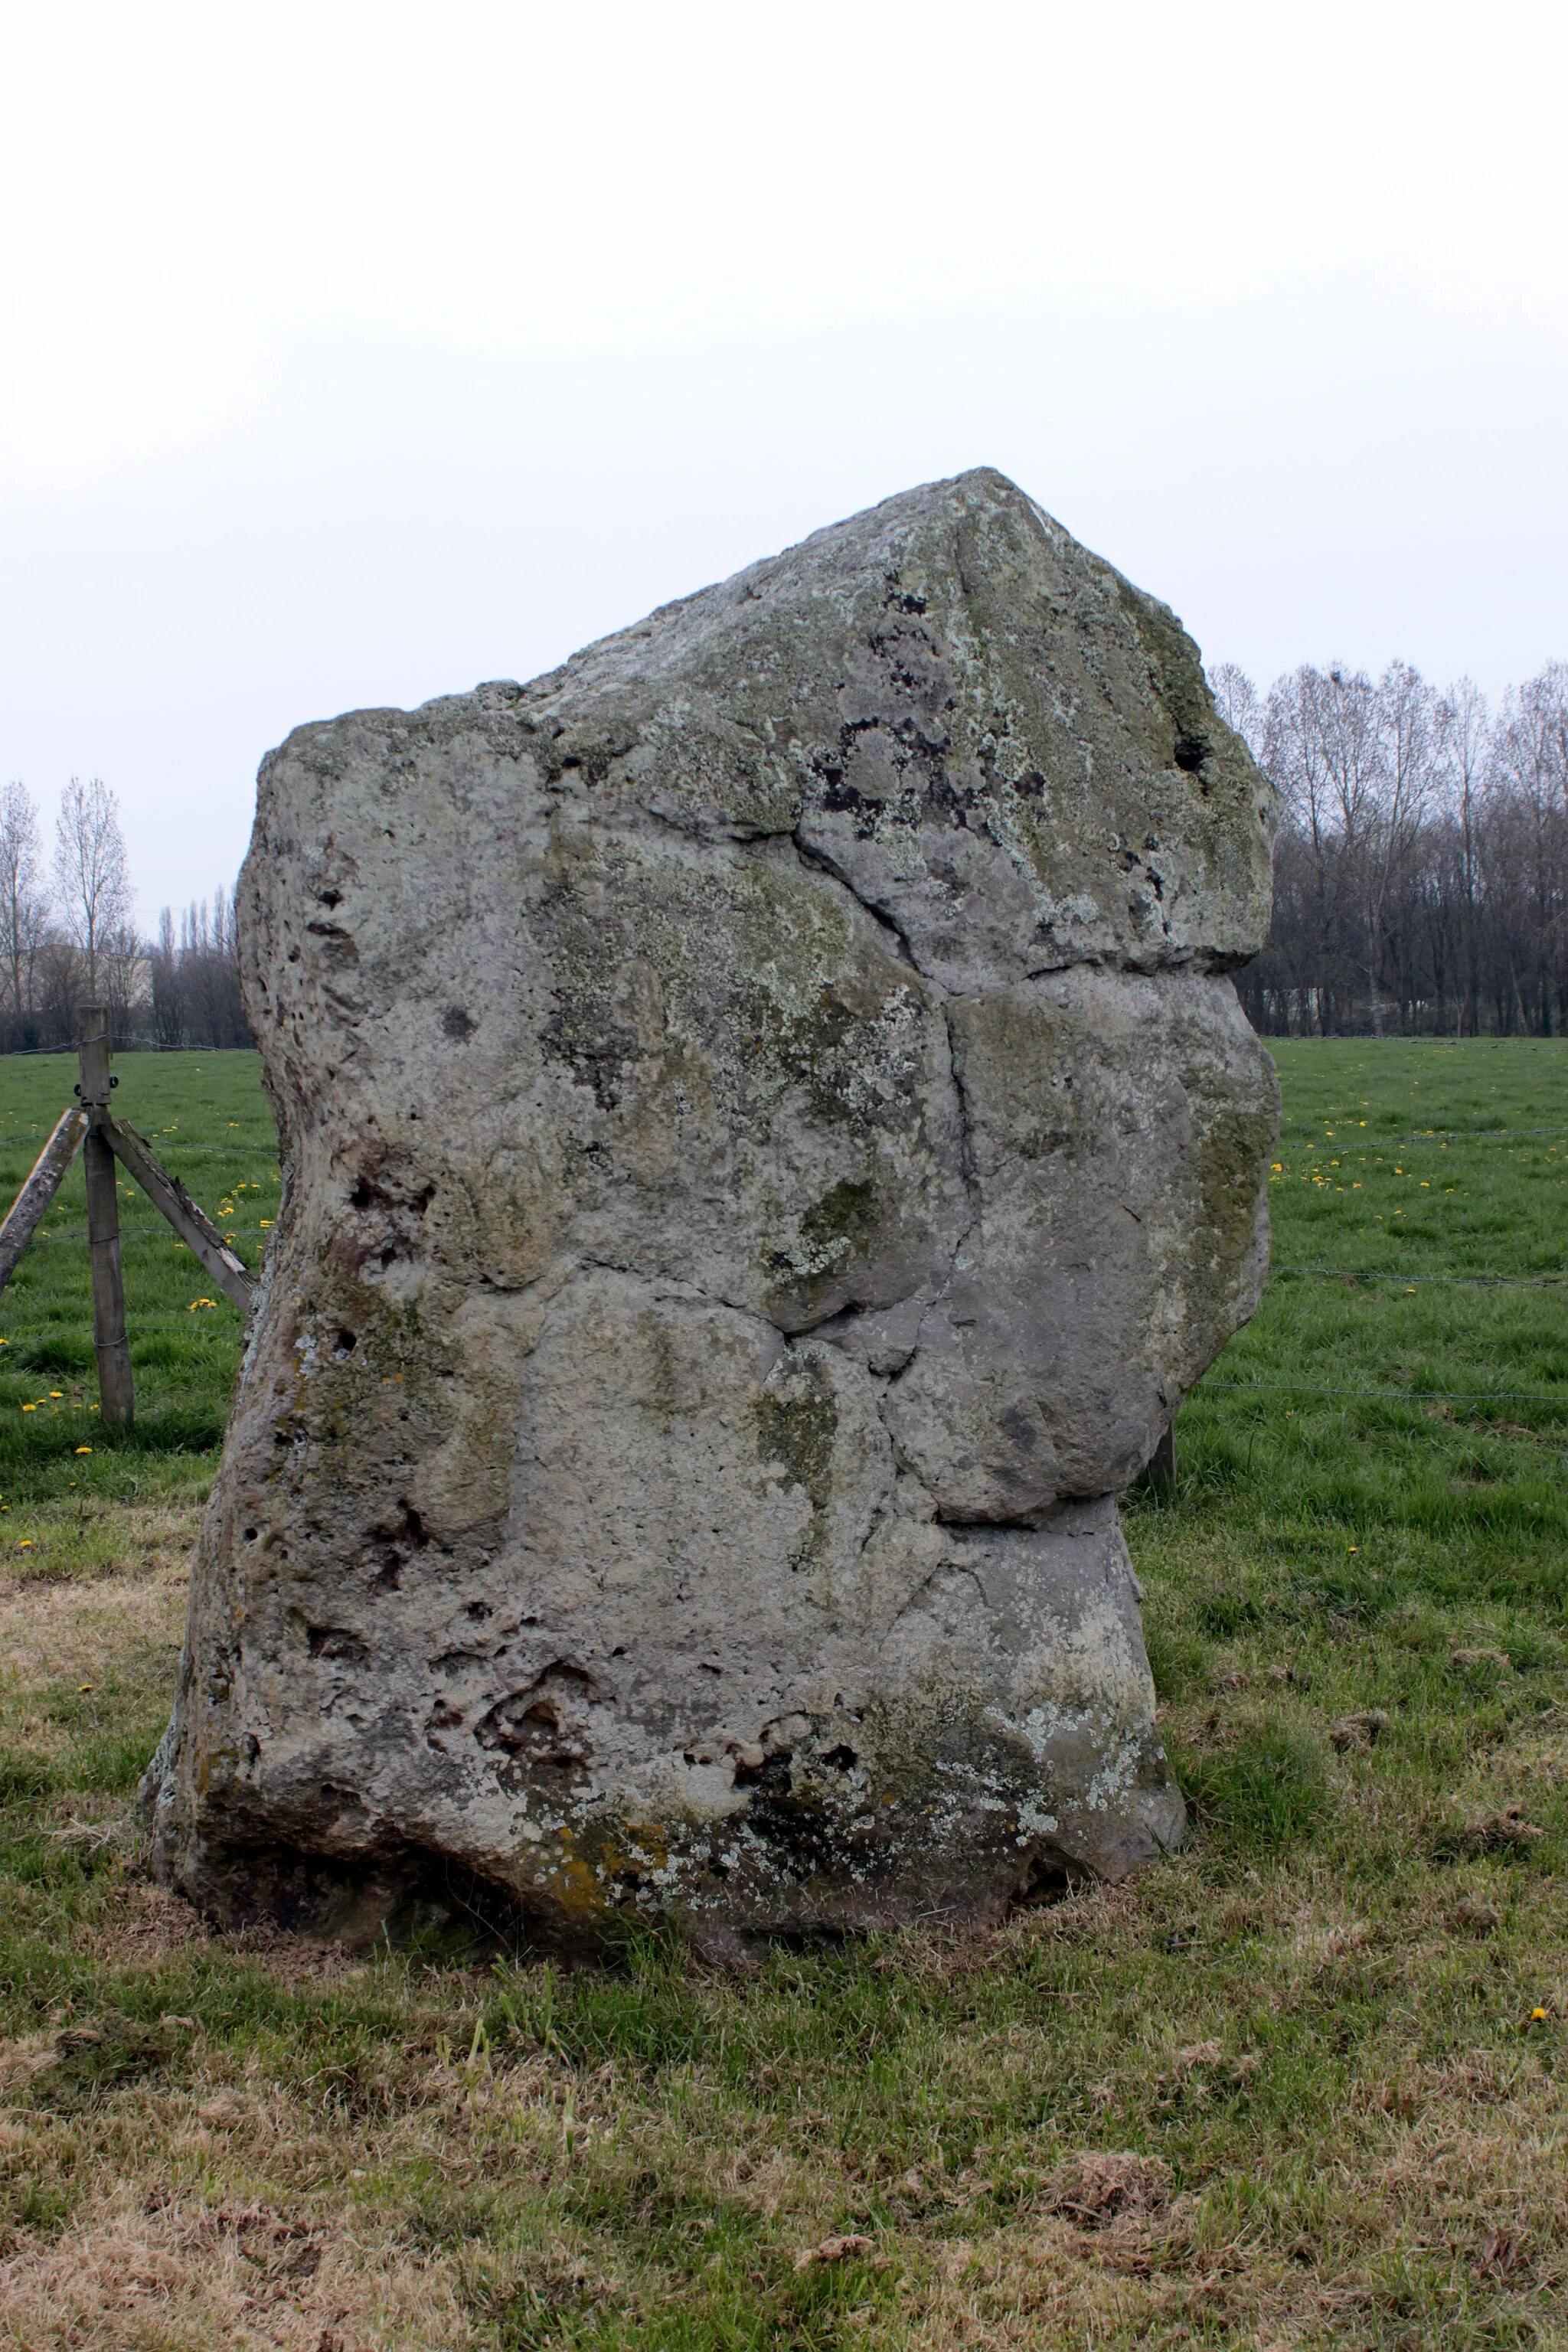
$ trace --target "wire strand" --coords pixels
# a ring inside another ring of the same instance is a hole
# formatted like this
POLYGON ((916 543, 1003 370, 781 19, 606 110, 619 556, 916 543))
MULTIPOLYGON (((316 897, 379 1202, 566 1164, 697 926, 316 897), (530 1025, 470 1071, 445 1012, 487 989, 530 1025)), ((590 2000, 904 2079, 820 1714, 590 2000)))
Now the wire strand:
POLYGON ((1531 1276, 1505 1276, 1488 1273, 1452 1275, 1416 1275, 1397 1270, 1348 1269, 1321 1266, 1270 1265, 1269 1279, 1279 1276, 1327 1278, 1344 1281, 1404 1283, 1407 1287, 1418 1285, 1471 1285, 1550 1288, 1562 1286, 1568 1276, 1560 1272, 1531 1276))
POLYGON ((1552 1395, 1519 1391, 1372 1391, 1352 1387, 1322 1387, 1307 1384, 1252 1381, 1215 1381, 1204 1376, 1187 1392, 1189 1398, 1207 1391, 1220 1390, 1249 1393, 1290 1393, 1329 1396, 1350 1396, 1364 1400, 1396 1401, 1411 1406, 1427 1402, 1522 1402, 1552 1406, 1568 1412, 1568 1394, 1552 1395))
MULTIPOLYGON (((1568 1134, 1568 1126, 1550 1126, 1525 1129, 1465 1130, 1460 1129, 1429 1130, 1400 1137, 1367 1135, 1368 1145, 1403 1149, 1426 1142, 1480 1141, 1506 1140, 1545 1136, 1568 1134)), ((1361 1129, 1346 1130, 1345 1141, 1358 1141, 1361 1129)), ((1282 1120, 1281 1135, 1292 1126, 1292 1120, 1282 1120)), ((1324 1139, 1338 1140, 1340 1136, 1331 1136, 1324 1139)))

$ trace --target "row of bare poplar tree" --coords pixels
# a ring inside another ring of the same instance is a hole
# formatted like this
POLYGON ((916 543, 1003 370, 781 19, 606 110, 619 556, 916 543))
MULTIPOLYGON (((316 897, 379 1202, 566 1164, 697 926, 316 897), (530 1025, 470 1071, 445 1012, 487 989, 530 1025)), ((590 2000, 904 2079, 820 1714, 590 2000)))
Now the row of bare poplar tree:
POLYGON ((1495 711, 1469 679, 1439 691, 1407 663, 1394 662, 1377 678, 1341 667, 1302 667, 1277 680, 1265 699, 1240 668, 1223 664, 1211 676, 1221 713, 1242 733, 1283 796, 1272 927, 1265 952, 1236 978, 1254 1026, 1268 1034, 1415 1033, 1559 1035, 1568 1030, 1568 664, 1555 663, 1505 696, 1495 711))
POLYGON ((155 942, 143 941, 136 929, 124 842, 115 794, 97 778, 67 784, 56 816, 51 856, 46 857, 38 809, 24 785, 13 782, 0 794, 0 1051, 66 1049, 75 1043, 77 1007, 90 1001, 109 1003, 121 1045, 242 1045, 252 1042, 240 1005, 233 903, 220 885, 212 902, 185 909, 177 923, 165 908, 155 942))
MULTIPOLYGON (((1469 679, 1439 691, 1408 664, 1395 661, 1375 680, 1363 671, 1304 666, 1277 680, 1265 698, 1236 665, 1220 665, 1211 677, 1222 713, 1243 735, 1283 796, 1272 927, 1264 953, 1237 977, 1254 1026, 1269 1034, 1405 1033, 1562 1034, 1568 1031, 1568 664, 1555 663, 1504 697, 1495 712, 1469 679)), ((154 943, 137 937, 115 795, 98 779, 67 785, 56 820, 52 858, 46 868, 37 809, 18 782, 0 793, 0 1050, 37 1050, 70 1045, 79 1002, 107 999, 123 1044, 219 1046, 250 1042, 239 998, 233 906, 224 890, 175 919, 165 908, 154 943)))

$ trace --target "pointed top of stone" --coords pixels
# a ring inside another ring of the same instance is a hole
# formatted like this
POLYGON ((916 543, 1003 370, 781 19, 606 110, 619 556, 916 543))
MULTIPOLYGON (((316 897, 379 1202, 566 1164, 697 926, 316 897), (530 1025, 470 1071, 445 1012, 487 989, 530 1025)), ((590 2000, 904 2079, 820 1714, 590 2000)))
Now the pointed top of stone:
POLYGON ((984 467, 889 499, 590 646, 525 687, 500 681, 427 706, 411 723, 447 728, 478 708, 529 730, 548 781, 565 795, 588 792, 606 813, 618 802, 709 838, 793 835, 903 935, 916 967, 950 988, 971 989, 1084 961, 1129 970, 1226 969, 1258 952, 1268 926, 1276 798, 1243 744, 1219 718, 1194 645, 1173 613, 1091 552, 1002 473, 984 467))

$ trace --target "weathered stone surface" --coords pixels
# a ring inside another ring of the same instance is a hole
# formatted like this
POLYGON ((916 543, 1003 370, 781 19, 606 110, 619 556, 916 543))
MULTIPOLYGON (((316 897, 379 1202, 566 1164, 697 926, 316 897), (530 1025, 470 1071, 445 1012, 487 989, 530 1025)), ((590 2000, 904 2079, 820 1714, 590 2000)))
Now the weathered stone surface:
MULTIPOLYGON (((920 1319, 912 1358, 891 1384, 883 1410, 897 1445, 949 1519, 1012 1521, 1037 1518, 1063 1497, 1125 1486, 1148 1461, 1183 1392, 1252 1307, 1267 1265, 1268 1234, 1258 1173, 1278 1126, 1272 1073, 1226 980, 1160 974, 1150 979, 1081 968, 953 1000, 950 1008, 956 1078, 966 1108, 974 1216, 941 1288, 920 1319)), ((844 1317, 825 1334, 854 1349, 857 1325, 877 1318, 844 1317)))
POLYGON ((211 1907, 372 1931, 408 1905, 515 1906, 543 1932, 590 1937, 620 1916, 670 1910, 709 1942, 941 1914, 984 1918, 1066 1868, 1121 1874, 1180 1835, 1113 1496, 1147 1460, 1183 1392, 1254 1304, 1267 1253, 1262 1175, 1278 1118, 1273 1076, 1224 976, 1267 926, 1272 795, 1215 713, 1181 627, 993 473, 898 498, 582 653, 548 678, 299 730, 265 764, 240 903, 247 998, 279 1119, 288 1181, 261 1309, 199 1549, 176 1718, 145 1785, 160 1871, 211 1907))

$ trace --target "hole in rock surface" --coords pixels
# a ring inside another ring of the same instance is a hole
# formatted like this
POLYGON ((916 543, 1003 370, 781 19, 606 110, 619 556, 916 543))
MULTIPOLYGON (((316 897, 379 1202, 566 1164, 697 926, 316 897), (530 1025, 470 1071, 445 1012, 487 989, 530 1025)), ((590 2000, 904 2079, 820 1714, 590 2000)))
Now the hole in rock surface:
POLYGON ((400 1590, 402 1570, 413 1556, 426 1547, 430 1541, 418 1512, 404 1498, 400 1498, 395 1510, 373 1525, 365 1538, 368 1559, 374 1571, 370 1588, 375 1592, 389 1592, 400 1590))
POLYGON ((567 1770, 583 1765, 589 1753, 586 1716, 594 1687, 587 1673, 566 1661, 558 1661, 537 1675, 526 1687, 498 1701, 474 1727, 474 1735, 481 1748, 502 1751, 525 1772, 567 1770))
POLYGON ((1092 1875, 1055 1850, 1047 1849, 1032 1856, 1026 1870, 1013 1893, 1008 1905, 1009 1911, 1047 1906, 1064 1900, 1077 1887, 1089 1882, 1092 1875))
POLYGON ((368 1656, 367 1644, 359 1637, 345 1628, 312 1625, 308 1630, 308 1647, 311 1657, 359 1664, 368 1656))

